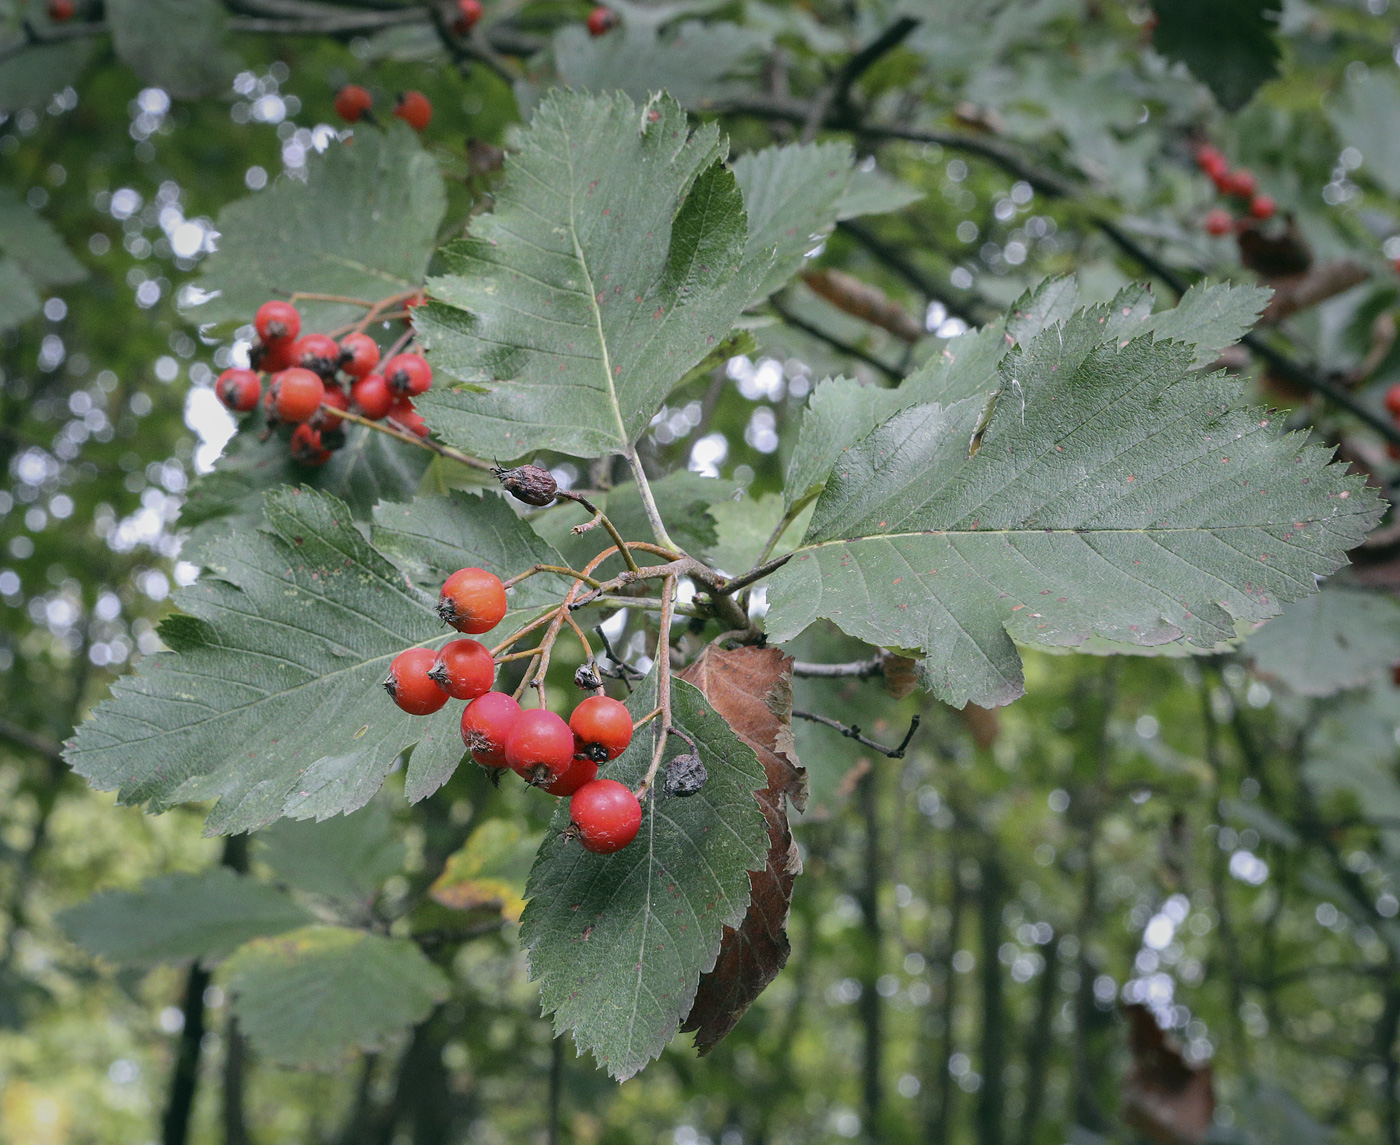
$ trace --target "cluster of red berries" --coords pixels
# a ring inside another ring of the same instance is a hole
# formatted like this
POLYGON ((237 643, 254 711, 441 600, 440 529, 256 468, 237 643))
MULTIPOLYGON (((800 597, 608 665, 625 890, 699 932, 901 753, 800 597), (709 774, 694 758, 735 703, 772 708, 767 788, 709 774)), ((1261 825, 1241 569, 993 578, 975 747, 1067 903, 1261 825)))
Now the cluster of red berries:
MULTIPOLYGON (((345 84, 337 92, 334 102, 336 113, 348 123, 355 123, 363 119, 371 123, 375 122, 373 115, 374 97, 369 90, 359 84, 345 84)), ((433 110, 430 100, 420 91, 409 90, 399 94, 392 114, 420 132, 425 130, 432 118, 433 110)))
POLYGON ((301 315, 291 303, 271 300, 258 309, 254 322, 258 337, 250 354, 251 369, 231 368, 219 375, 215 385, 216 395, 229 410, 243 414, 263 405, 270 426, 294 424, 290 449, 295 460, 310 467, 325 464, 345 440, 340 411, 347 411, 375 421, 386 419, 401 430, 425 437, 429 428, 414 407, 413 399, 431 387, 432 369, 423 357, 414 353, 400 353, 380 364, 380 347, 369 335, 355 331, 338 341, 325 334, 301 334, 301 315), (268 377, 265 392, 261 374, 268 377))
MULTIPOLYGON (((618 851, 633 841, 641 825, 641 805, 632 791, 618 781, 597 778, 600 764, 619 757, 632 740, 634 725, 626 705, 603 694, 590 695, 576 706, 568 722, 547 709, 523 709, 513 696, 494 690, 496 665, 489 649, 473 639, 448 641, 438 652, 417 646, 400 653, 393 661, 384 686, 396 704, 411 715, 429 715, 441 709, 451 697, 468 701, 460 722, 462 740, 476 762, 487 769, 509 769, 552 795, 569 797, 573 833, 587 850, 602 854, 618 851)), ((446 625, 474 636, 495 628, 507 611, 506 591, 498 576, 479 568, 463 568, 449 576, 442 586, 437 612, 446 625)))
MULTIPOLYGON (((1195 155, 1197 166, 1210 177, 1219 193, 1235 200, 1243 207, 1250 218, 1261 221, 1269 220, 1276 212, 1276 203, 1272 197, 1258 192, 1256 176, 1246 168, 1231 170, 1223 153, 1212 145, 1204 144, 1197 148, 1195 155)), ((1218 237, 1231 233, 1236 227, 1235 216, 1226 208, 1214 208, 1207 213, 1203 227, 1209 234, 1218 237)))

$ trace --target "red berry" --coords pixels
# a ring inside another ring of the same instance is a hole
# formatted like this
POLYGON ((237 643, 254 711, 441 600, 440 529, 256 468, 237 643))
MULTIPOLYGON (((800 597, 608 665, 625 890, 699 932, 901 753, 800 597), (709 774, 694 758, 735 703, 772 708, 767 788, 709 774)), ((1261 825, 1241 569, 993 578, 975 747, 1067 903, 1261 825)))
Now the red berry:
POLYGON ((392 661, 389 674, 384 683, 389 695, 402 710, 412 715, 426 715, 437 711, 445 705, 449 695, 428 675, 437 657, 433 650, 419 647, 409 649, 401 653, 392 661))
POLYGON ((1211 178, 1217 192, 1223 195, 1227 195, 1232 193, 1233 177, 1229 171, 1226 169, 1212 174, 1211 178))
POLYGON ((1257 188, 1257 180, 1251 172, 1245 169, 1241 169, 1231 173, 1227 177, 1226 193, 1242 198, 1249 198, 1253 196, 1257 188))
POLYGON ((420 395, 431 387, 432 377, 431 367, 421 355, 410 353, 396 355, 384 363, 381 372, 392 390, 397 394, 413 397, 420 395))
POLYGON ((365 417, 375 420, 380 420, 388 414, 394 402, 394 398, 383 377, 378 374, 370 374, 352 384, 351 399, 365 417))
POLYGON ((356 332, 345 336, 339 344, 342 366, 345 373, 355 378, 362 378, 371 373, 380 360, 380 350, 373 338, 363 333, 356 332))
POLYGON ((318 467, 327 463, 331 457, 331 452, 325 448, 319 431, 308 424, 304 423, 297 426, 292 435, 290 443, 290 450, 293 461, 299 464, 312 467, 318 467))
POLYGON ((487 632, 499 623, 507 611, 506 594, 500 578, 481 568, 470 567, 461 569, 449 576, 443 584, 437 611, 443 622, 463 633, 476 634, 487 632))
POLYGON ((637 797, 624 784, 608 779, 597 779, 583 786, 570 800, 570 818, 585 849, 598 854, 611 854, 624 848, 634 840, 641 825, 642 811, 637 797))
POLYGON ((291 303, 275 300, 264 303, 256 312, 254 325, 260 339, 266 344, 293 341, 297 336, 301 327, 301 319, 299 313, 291 303))
POLYGON ((480 0, 458 0, 457 5, 458 16, 454 24, 454 30, 459 35, 466 35, 479 21, 483 13, 483 6, 480 0))
POLYGON ((64 23, 71 19, 75 13, 75 7, 74 0, 48 0, 47 7, 47 12, 49 19, 56 23, 64 23))
POLYGON ((394 399, 386 415, 390 421, 394 422, 402 428, 421 437, 426 437, 429 432, 429 428, 421 415, 417 413, 411 398, 404 396, 394 399))
POLYGON ((308 334, 293 345, 292 354, 295 364, 305 369, 313 371, 325 378, 333 377, 339 365, 341 354, 341 347, 335 340, 324 334, 308 334))
POLYGON ((576 753, 599 762, 618 758, 630 743, 633 735, 633 722, 631 714, 623 703, 606 696, 591 696, 580 702, 570 716, 569 725, 576 738, 576 753))
POLYGON ((358 122, 361 117, 373 107, 373 98, 370 92, 362 86, 354 84, 346 84, 340 88, 335 97, 334 104, 337 114, 348 123, 358 122))
POLYGON ((281 420, 289 422, 303 422, 312 416, 320 406, 325 394, 325 386, 321 378, 310 370, 294 367, 274 375, 269 393, 275 412, 281 420))
POLYGON ((508 766, 505 754, 506 739, 517 718, 521 715, 520 705, 509 695, 500 692, 488 691, 468 704, 461 718, 461 733, 463 741, 476 762, 486 767, 503 768, 508 766))
POLYGON ((229 409, 238 412, 246 412, 255 408, 262 396, 262 386, 257 374, 251 370, 233 368, 225 371, 219 375, 215 387, 216 393, 221 402, 229 409))
POLYGON ((1262 194, 1255 194, 1250 203, 1249 212, 1252 217, 1261 220, 1267 220, 1275 214, 1276 204, 1272 197, 1262 194))
POLYGON ((426 129, 431 119, 433 111, 430 101, 421 92, 410 90, 399 95, 393 115, 407 123, 415 130, 420 132, 426 129))
POLYGON ((587 28, 591 36, 598 37, 605 34, 618 24, 619 18, 616 12, 602 4, 594 7, 587 18, 587 28))
POLYGON ((344 391, 337 385, 325 386, 322 404, 310 420, 311 424, 319 430, 335 430, 343 424, 344 419, 325 407, 330 406, 337 410, 348 410, 349 401, 344 391))
POLYGON ((597 778, 598 764, 591 759, 575 757, 566 772, 557 779, 543 786, 543 790, 554 796, 572 796, 584 785, 597 778))
POLYGON ((442 648, 430 673, 434 680, 455 699, 473 700, 489 691, 494 681, 495 665, 489 650, 474 639, 452 640, 442 648))
POLYGON ((1386 408, 1391 414, 1393 418, 1400 422, 1400 381, 1387 388, 1384 400, 1386 408))
POLYGON ((250 364, 253 369, 269 374, 273 374, 291 367, 296 364, 292 353, 295 343, 287 339, 270 342, 265 342, 259 339, 254 342, 249 352, 250 364))
POLYGON ((1210 235, 1219 237, 1230 233, 1233 228, 1233 220, 1228 211, 1216 207, 1207 213, 1204 223, 1204 228, 1210 235))
POLYGON ((531 784, 542 785, 558 780, 568 771, 573 760, 573 734, 560 716, 546 709, 529 709, 521 712, 511 728, 505 742, 505 756, 508 765, 531 784))
POLYGON ((1228 171, 1227 159, 1219 149, 1209 144, 1205 144, 1197 148, 1195 155, 1195 161, 1200 170, 1213 178, 1223 175, 1228 171))

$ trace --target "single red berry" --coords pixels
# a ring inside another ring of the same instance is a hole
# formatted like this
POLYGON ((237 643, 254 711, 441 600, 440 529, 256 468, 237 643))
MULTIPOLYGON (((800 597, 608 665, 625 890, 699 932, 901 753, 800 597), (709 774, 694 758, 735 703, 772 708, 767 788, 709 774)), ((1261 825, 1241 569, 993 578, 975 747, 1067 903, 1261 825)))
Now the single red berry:
POLYGON ((1219 194, 1226 195, 1232 194, 1233 181, 1233 177, 1227 168, 1211 174, 1211 178, 1216 190, 1219 194))
POLYGON ((618 14, 611 9, 604 5, 598 5, 592 9, 587 18, 587 28, 591 36, 596 38, 605 34, 618 24, 619 18, 618 14))
POLYGON ((64 23, 70 20, 76 12, 74 0, 48 0, 47 7, 47 13, 50 20, 56 23, 64 23))
POLYGON ((624 785, 611 779, 596 779, 580 788, 570 800, 570 819, 585 850, 600 854, 611 854, 628 846, 635 838, 641 825, 642 813, 638 798, 624 785))
POLYGON ((326 448, 319 431, 306 422, 297 426, 293 432, 290 443, 290 450, 293 461, 304 466, 318 467, 327 463, 331 457, 331 452, 326 448))
POLYGON ((346 84, 339 89, 335 97, 334 104, 337 114, 348 123, 358 122, 364 114, 372 108, 374 102, 371 93, 362 86, 355 84, 346 84))
POLYGON ((303 422, 312 416, 320 406, 325 394, 325 386, 321 378, 310 370, 294 367, 274 375, 269 392, 273 408, 280 419, 287 422, 303 422))
POLYGON ((570 716, 569 725, 576 738, 575 753, 600 762, 615 759, 627 748, 633 737, 633 722, 631 714, 623 703, 606 696, 591 696, 580 702, 570 716))
POLYGON ((233 368, 226 370, 218 376, 215 387, 217 396, 226 407, 236 412, 246 412, 255 409, 262 395, 261 382, 257 374, 251 370, 233 368))
POLYGON ((1270 219, 1276 213, 1276 204, 1273 198, 1264 194, 1255 194, 1251 200, 1249 210, 1251 216, 1260 220, 1270 219))
POLYGON ((412 310, 424 304, 427 300, 425 295, 420 291, 404 301, 404 309, 412 310))
POLYGON ((428 436, 429 428, 423 418, 416 410, 412 399, 404 395, 395 399, 387 413, 387 418, 405 430, 422 437, 428 436))
POLYGON ((1391 414, 1393 418, 1400 422, 1400 381, 1387 388, 1384 400, 1386 408, 1391 414))
POLYGON ((392 662, 384 685, 390 696, 401 709, 412 715, 426 715, 437 711, 445 705, 449 695, 428 675, 436 659, 434 650, 419 647, 409 649, 399 654, 392 662))
POLYGON ((1217 148, 1206 143, 1197 148, 1195 155, 1195 160, 1199 169, 1213 178, 1217 177, 1226 173, 1228 169, 1228 163, 1223 153, 1217 148))
POLYGON ((521 712, 520 704, 506 693, 488 691, 468 704, 461 718, 461 733, 464 744, 470 751, 475 761, 485 767, 504 768, 508 766, 505 753, 506 738, 521 712))
POLYGON ((381 372, 392 390, 397 394, 415 397, 425 392, 432 386, 432 369, 421 355, 410 353, 396 355, 385 362, 382 367, 381 372))
POLYGON ((380 420, 388 414, 394 402, 394 397, 382 375, 372 373, 354 382, 351 389, 351 400, 364 416, 372 420, 380 420))
POLYGON ((355 332, 344 337, 339 344, 341 354, 340 358, 344 372, 354 378, 362 378, 371 373, 380 360, 380 350, 373 338, 366 334, 355 332))
POLYGON ((459 35, 466 35, 479 21, 484 11, 481 0, 458 0, 457 5, 458 14, 454 24, 454 31, 459 35))
POLYGON ((1257 188, 1257 179, 1248 169, 1241 169, 1230 173, 1227 177, 1228 185, 1225 192, 1237 197, 1247 199, 1253 196, 1257 188))
POLYGON ((557 779, 543 786, 543 790, 554 796, 572 796, 584 785, 596 779, 599 765, 591 759, 575 757, 566 772, 557 779))
POLYGON ((530 783, 541 786, 559 779, 567 772, 573 760, 573 734, 560 716, 546 709, 529 709, 521 712, 506 738, 505 753, 507 764, 530 783))
POLYGON ((292 350, 292 355, 296 365, 316 373, 328 379, 334 376, 341 359, 341 346, 332 338, 323 334, 309 334, 296 342, 292 350))
POLYGON ((420 132, 426 129, 431 119, 433 111, 430 101, 422 92, 411 90, 399 95, 393 115, 407 123, 415 130, 420 132))
POLYGON ((296 342, 287 339, 270 342, 265 342, 259 339, 254 341, 249 353, 250 364, 253 369, 269 374, 273 374, 291 367, 296 364, 292 352, 296 342))
POLYGON ((488 649, 475 640, 463 639, 448 642, 439 652, 435 663, 429 675, 455 699, 472 700, 488 692, 494 682, 495 664, 488 649))
POLYGON ((321 406, 309 421, 314 427, 322 431, 337 430, 343 423, 343 419, 327 407, 332 407, 336 410, 347 410, 349 406, 349 399, 343 390, 337 385, 330 385, 325 387, 321 406))
POLYGON ((289 302, 273 300, 263 304, 256 312, 254 325, 260 339, 266 344, 291 341, 296 339, 301 327, 301 318, 295 307, 289 302))
POLYGON ((1230 233, 1233 228, 1233 220, 1229 212, 1220 208, 1214 208, 1207 213, 1204 222, 1204 228, 1208 234, 1219 237, 1230 233))
POLYGON ((443 622, 459 631, 471 634, 484 633, 495 627, 505 615, 508 606, 505 590, 500 579, 488 571, 473 566, 455 571, 443 584, 437 611, 443 622))

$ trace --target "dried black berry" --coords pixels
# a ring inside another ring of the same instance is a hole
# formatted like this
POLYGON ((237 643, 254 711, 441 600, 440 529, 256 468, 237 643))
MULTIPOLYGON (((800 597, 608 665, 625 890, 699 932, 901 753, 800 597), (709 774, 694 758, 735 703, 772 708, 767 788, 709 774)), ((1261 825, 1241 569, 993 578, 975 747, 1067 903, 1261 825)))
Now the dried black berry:
POLYGON ((347 441, 344 429, 338 426, 334 428, 321 430, 321 439, 323 448, 334 451, 343 447, 347 441))
POLYGON ((554 500, 557 492, 557 484, 550 472, 536 465, 527 465, 516 468, 507 469, 497 466, 491 470, 506 491, 527 504, 538 506, 548 505, 554 500))
POLYGON ((665 794, 683 797, 692 795, 700 791, 708 777, 707 769, 698 755, 687 753, 673 758, 667 766, 664 784, 665 794))
POLYGON ((595 664, 590 661, 581 665, 576 671, 574 677, 575 685, 582 690, 591 691, 602 687, 602 680, 595 664))

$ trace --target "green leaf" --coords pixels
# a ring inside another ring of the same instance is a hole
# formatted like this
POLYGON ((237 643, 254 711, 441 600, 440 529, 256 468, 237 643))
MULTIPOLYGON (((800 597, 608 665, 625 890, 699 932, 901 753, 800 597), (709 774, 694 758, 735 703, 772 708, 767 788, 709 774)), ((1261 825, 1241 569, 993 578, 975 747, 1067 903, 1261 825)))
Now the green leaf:
POLYGON ((742 574, 756 563, 764 545, 781 520, 784 512, 784 500, 780 493, 766 493, 755 499, 749 497, 717 503, 709 509, 716 522, 716 541, 705 553, 706 560, 715 568, 731 576, 742 574))
POLYGON ((217 0, 107 0, 105 12, 117 55, 132 68, 144 83, 163 88, 176 99, 192 99, 220 91, 231 79, 239 61, 225 47, 225 7, 217 0))
POLYGON ((429 894, 435 902, 454 910, 499 909, 502 916, 518 923, 524 908, 526 883, 534 858, 544 837, 543 833, 528 833, 516 820, 490 819, 474 830, 462 848, 449 857, 442 872, 429 889, 429 894))
POLYGON ((1361 171, 1392 196, 1400 196, 1400 86, 1393 77, 1378 71, 1370 74, 1354 76, 1349 72, 1341 99, 1329 106, 1329 116, 1343 143, 1355 147, 1361 154, 1361 171))
POLYGON ((1304 696, 1325 696, 1387 676, 1400 657, 1400 603, 1391 597, 1372 592, 1329 586, 1320 592, 1292 604, 1248 639, 1243 650, 1253 657, 1258 671, 1283 681, 1293 691, 1304 696))
MULTIPOLYGON (((744 916, 751 890, 747 871, 765 867, 768 843, 766 827, 754 795, 766 782, 757 758, 691 684, 673 683, 673 722, 695 739, 710 777, 698 794, 685 798, 648 798, 637 841, 614 855, 594 855, 559 834, 568 824, 567 804, 562 802, 530 876, 521 936, 545 1011, 554 1013, 555 1031, 573 1029, 579 1048, 589 1050, 615 1078, 629 1078, 660 1054, 691 1007, 701 974, 713 967, 725 926, 737 926, 744 916)), ((608 776, 634 787, 646 772, 652 752, 652 734, 644 734, 608 769, 608 776)), ((628 707, 639 716, 655 705, 654 675, 636 688, 628 707)), ((667 755, 680 754, 685 744, 673 738, 667 755)))
POLYGON ((667 392, 723 339, 766 271, 767 260, 746 257, 747 221, 734 177, 722 165, 727 145, 712 124, 691 132, 679 104, 660 96, 640 108, 621 93, 603 98, 553 90, 546 97, 507 163, 493 213, 475 217, 469 237, 443 249, 449 273, 430 282, 431 303, 416 310, 415 323, 439 371, 468 383, 467 389, 438 385, 419 401, 424 415, 444 438, 481 456, 516 457, 545 448, 587 457, 624 450, 640 435, 667 392))
MULTIPOLYGON (((47 103, 53 95, 76 83, 98 48, 94 39, 78 38, 54 43, 31 46, 6 59, 0 70, 0 113, 11 114, 24 108, 37 108, 47 103)), ((14 45, 7 41, 2 50, 10 51, 14 45)))
POLYGON ((841 221, 862 216, 896 212, 925 197, 925 192, 891 176, 878 168, 861 166, 854 170, 837 204, 837 219, 841 221))
POLYGON ((1121 341, 1149 331, 1159 340, 1176 340, 1197 347, 1191 367, 1199 368, 1216 360, 1223 349, 1235 343, 1252 328, 1273 294, 1271 289, 1250 285, 1198 283, 1189 288, 1175 308, 1144 316, 1140 327, 1122 330, 1118 335, 1121 341))
POLYGON ((731 167, 742 194, 749 225, 748 253, 755 259, 765 250, 776 249, 775 259, 750 302, 758 302, 782 286, 801 267, 805 256, 831 232, 837 220, 839 207, 851 178, 853 157, 850 145, 842 141, 820 144, 773 146, 738 157, 731 167))
POLYGON ((255 834, 258 857, 268 864, 279 880, 300 891, 321 895, 362 912, 386 878, 402 870, 406 848, 385 805, 375 803, 356 812, 321 822, 282 820, 255 834))
POLYGON ((33 284, 20 265, 12 258, 0 258, 0 329, 10 329, 28 320, 40 312, 42 304, 33 284))
POLYGON ((146 880, 138 891, 112 891, 100 894, 60 914, 58 922, 67 934, 86 949, 121 964, 140 966, 222 957, 250 939, 282 933, 310 922, 310 915, 279 889, 238 874, 225 867, 216 867, 197 875, 179 874, 146 880))
POLYGON ((41 289, 75 283, 85 278, 88 272, 69 250, 55 227, 8 188, 0 188, 0 252, 16 262, 35 285, 41 289))
MULTIPOLYGON (((374 795, 400 752, 417 742, 408 774, 410 798, 420 798, 445 780, 463 754, 455 704, 429 717, 411 717, 392 705, 380 687, 393 657, 409 646, 439 646, 449 638, 431 609, 436 597, 419 589, 359 532, 343 502, 310 490, 278 490, 265 497, 266 526, 260 531, 238 530, 208 542, 202 557, 208 570, 195 585, 178 593, 175 602, 187 615, 162 625, 161 635, 177 651, 144 659, 139 672, 116 682, 111 699, 98 706, 66 753, 75 768, 100 789, 119 790, 121 801, 163 808, 180 801, 218 798, 207 827, 220 833, 254 829, 282 816, 323 818, 361 807, 374 795)), ((404 547, 404 539, 424 535, 420 519, 445 532, 438 551, 451 569, 489 552, 539 551, 527 524, 480 508, 463 496, 451 512, 436 498, 401 507, 385 543, 404 547), (503 531, 514 520, 515 538, 503 531)))
POLYGON ((1248 102, 1260 85, 1277 75, 1280 50, 1275 38, 1283 0, 1153 0, 1158 22, 1153 33, 1153 47, 1167 59, 1184 63, 1196 78, 1210 88, 1220 106, 1227 111, 1237 111, 1248 102))
MULTIPOLYGON (((376 300, 417 287, 422 282, 446 205, 444 184, 437 164, 406 125, 396 124, 385 133, 360 125, 349 143, 332 143, 323 154, 308 156, 306 181, 277 180, 270 188, 231 203, 218 214, 219 249, 203 263, 199 287, 215 295, 187 307, 186 317, 202 324, 249 323, 261 303, 297 290, 376 300)), ((299 300, 304 329, 325 330, 359 319, 365 310, 346 304, 299 300)))
POLYGON ((243 1031, 262 1055, 278 1063, 328 1069, 336 1066, 351 1050, 381 1050, 389 1037, 424 1019, 449 993, 450 981, 411 941, 342 927, 312 926, 275 938, 261 939, 243 946, 228 962, 228 985, 233 995, 233 1009, 243 1031))
POLYGON ((934 693, 954 706, 1006 704, 1025 690, 1014 641, 1075 647, 1091 635, 1148 647, 1176 640, 1207 646, 1233 635, 1235 619, 1265 619, 1315 589, 1315 577, 1334 571, 1380 517, 1380 500, 1359 481, 1328 465, 1328 451, 1280 434, 1259 411, 1235 408, 1239 386, 1222 375, 1191 374, 1192 348, 1139 337, 1125 346, 1102 341, 1103 308, 1090 308, 1013 351, 1002 363, 1003 389, 974 453, 974 434, 983 425, 985 402, 978 396, 948 405, 917 405, 896 414, 842 455, 823 492, 804 543, 769 584, 769 637, 785 641, 822 616, 850 634, 879 645, 924 650, 934 693))

